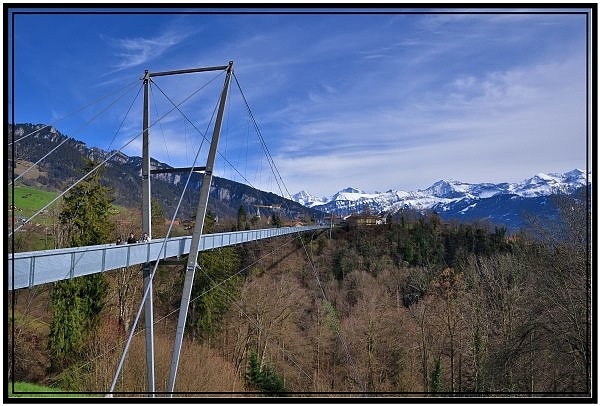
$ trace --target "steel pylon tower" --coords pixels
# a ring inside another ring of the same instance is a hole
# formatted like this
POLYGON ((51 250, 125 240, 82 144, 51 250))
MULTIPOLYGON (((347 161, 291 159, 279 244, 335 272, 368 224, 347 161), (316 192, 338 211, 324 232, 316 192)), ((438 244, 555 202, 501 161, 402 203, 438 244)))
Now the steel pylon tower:
POLYGON ((204 223, 211 183, 214 163, 216 155, 222 120, 227 98, 230 81, 233 68, 233 61, 230 61, 227 67, 225 81, 222 91, 210 147, 205 168, 196 215, 196 222, 194 226, 188 260, 186 267, 182 297, 173 351, 167 391, 172 393, 174 390, 181 349, 193 283, 196 268, 201 236, 204 223))
MULTIPOLYGON (((179 316, 169 379, 168 391, 173 392, 189 302, 200 241, 212 178, 212 174, 217 148, 221 125, 233 67, 233 61, 229 61, 229 65, 160 72, 150 72, 146 70, 143 77, 144 91, 143 118, 142 175, 142 229, 151 239, 151 188, 150 175, 154 173, 196 170, 205 171, 200 194, 196 218, 201 220, 196 222, 193 232, 182 297, 182 303, 179 316), (206 167, 182 168, 174 168, 167 170, 152 170, 150 165, 149 118, 149 88, 152 77, 201 72, 226 70, 226 77, 221 96, 211 144, 208 155, 206 167)), ((152 263, 148 262, 143 264, 144 291, 148 290, 148 294, 144 303, 146 348, 147 384, 148 393, 155 393, 154 356, 153 305, 152 296, 152 263)))

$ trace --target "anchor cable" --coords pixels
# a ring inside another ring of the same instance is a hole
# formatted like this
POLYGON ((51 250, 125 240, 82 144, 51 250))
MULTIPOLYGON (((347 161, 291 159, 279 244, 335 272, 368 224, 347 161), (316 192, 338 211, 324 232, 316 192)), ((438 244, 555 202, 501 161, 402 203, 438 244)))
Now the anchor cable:
MULTIPOLYGON (((184 196, 193 174, 193 168, 198 160, 202 147, 207 137, 203 136, 203 139, 198 149, 191 168, 190 169, 177 205, 174 211, 169 227, 163 240, 152 270, 149 277, 150 283, 147 284, 135 318, 127 341, 120 360, 112 383, 109 392, 113 392, 118 378, 129 350, 129 347, 139 320, 142 311, 149 292, 160 261, 161 256, 170 235, 184 196)), ((216 113, 217 105, 215 105, 211 118, 207 126, 206 133, 216 113)), ((175 109, 179 110, 178 106, 174 105, 175 107, 169 113, 175 109)))
MULTIPOLYGON (((36 212, 20 225, 8 234, 9 237, 42 212, 74 187, 85 179, 120 152, 127 146, 143 134, 143 130, 136 135, 124 144, 119 149, 112 152, 106 159, 101 162, 68 188, 36 212)), ((177 104, 175 107, 165 113, 151 124, 148 126, 148 130, 155 125, 176 109, 179 109, 177 104)), ((199 88, 178 104, 181 105, 186 102, 203 88, 199 88)))
MULTIPOLYGON (((245 96, 242 90, 236 75, 234 74, 234 78, 246 106, 248 113, 251 118, 257 134, 265 152, 268 161, 276 181, 279 187, 280 191, 284 197, 291 199, 291 195, 288 190, 269 150, 263 137, 245 96), (283 194, 282 187, 286 192, 288 194, 283 194), (281 181, 281 187, 279 184, 281 181)), ((354 379, 364 391, 366 387, 360 378, 357 366, 349 350, 348 346, 344 337, 339 329, 336 329, 336 333, 346 354, 348 360, 354 371, 354 379)), ((328 299, 319 277, 318 272, 302 238, 300 233, 298 231, 297 236, 303 247, 312 270, 320 290, 323 298, 327 303, 331 303, 328 299)))
MULTIPOLYGON (((36 162, 30 166, 18 176, 8 183, 9 186, 21 178, 32 169, 40 163, 54 152, 60 147, 68 141, 72 139, 71 137, 64 137, 66 138, 62 141, 45 155, 36 162)), ((128 88, 127 90, 111 103, 98 113, 76 130, 75 134, 79 133, 82 130, 103 114, 121 99, 128 92, 128 88)))
MULTIPOLYGON (((217 148, 217 153, 223 158, 225 162, 231 166, 241 177, 245 181, 252 187, 253 187, 248 179, 243 175, 239 171, 217 148)), ((208 139, 206 138, 206 134, 202 134, 196 126, 182 110, 178 108, 177 109, 181 114, 201 136, 208 142, 208 139)), ((167 99, 174 105, 174 103, 169 96, 165 94, 161 88, 155 83, 155 85, 167 99)))
MULTIPOLYGON (((80 112, 91 106, 112 95, 117 93, 124 87, 119 87, 117 91, 105 94, 101 96, 97 99, 72 111, 48 124, 29 133, 24 135, 21 137, 8 143, 8 146, 15 144, 47 128, 56 126, 54 125, 70 116, 80 112)), ((125 89, 129 89, 138 83, 137 79, 136 81, 129 84, 125 86, 125 89)))

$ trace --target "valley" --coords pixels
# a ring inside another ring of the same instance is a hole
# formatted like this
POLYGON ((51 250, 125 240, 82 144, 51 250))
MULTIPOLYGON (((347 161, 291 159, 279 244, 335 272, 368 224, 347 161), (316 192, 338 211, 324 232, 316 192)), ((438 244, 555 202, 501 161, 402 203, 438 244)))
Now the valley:
MULTIPOLYGON (((194 281, 177 387, 179 397, 237 396, 336 397, 364 395, 388 397, 471 396, 518 396, 522 393, 587 396, 591 386, 590 287, 589 190, 581 186, 582 173, 574 171, 557 177, 540 176, 520 185, 468 185, 458 182, 439 182, 423 191, 368 194, 349 188, 329 199, 330 214, 374 213, 385 218, 383 224, 336 223, 331 229, 201 252, 194 281), (500 207, 510 214, 529 206, 527 227, 509 228, 489 215, 500 207), (537 193, 555 179, 573 176, 573 187, 558 186, 561 194, 537 193), (384 201, 398 210, 385 212, 375 205, 384 201), (472 218, 446 216, 450 213, 477 213, 472 218), (552 211, 539 211, 550 202, 552 211)), ((75 393, 102 394, 109 387, 144 292, 140 265, 10 292, 9 381, 37 383, 75 393), (67 326, 78 333, 64 336, 56 333, 67 326)), ((308 200, 294 202, 223 179, 216 179, 204 233, 270 227, 298 220, 308 223, 331 221, 308 200)), ((136 196, 138 188, 137 158, 120 155, 97 180, 105 197, 105 217, 95 218, 101 232, 89 235, 93 244, 110 243, 133 230, 140 234, 141 213, 136 196)), ((72 140, 63 159, 43 165, 19 179, 11 190, 9 213, 15 223, 41 209, 75 178, 89 156, 105 154, 72 140)), ((169 262, 159 265, 153 281, 154 297, 157 390, 164 392, 185 271, 183 263, 169 262)), ((66 209, 80 206, 73 199, 70 207, 58 202, 16 233, 11 242, 15 252, 67 246, 74 238, 72 225, 84 215, 96 215, 100 208, 74 214, 66 209)), ((143 328, 139 326, 115 393, 123 397, 145 395, 145 357, 143 328)), ((177 187, 172 180, 158 178, 152 212, 153 240, 165 236, 177 187)), ((194 196, 190 196, 187 210, 173 225, 171 236, 190 234, 194 196)), ((37 142, 49 146, 65 140, 56 130, 40 133, 37 142)), ((23 166, 25 152, 33 153, 29 146, 17 154, 23 166)), ((82 206, 89 201, 81 189, 79 197, 82 206)))

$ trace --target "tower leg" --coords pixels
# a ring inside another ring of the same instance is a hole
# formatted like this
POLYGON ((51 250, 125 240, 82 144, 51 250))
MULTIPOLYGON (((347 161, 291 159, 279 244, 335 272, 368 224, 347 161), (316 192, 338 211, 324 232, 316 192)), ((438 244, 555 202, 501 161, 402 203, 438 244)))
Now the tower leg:
POLYGON ((146 350, 147 382, 147 390, 151 393, 149 396, 154 398, 153 392, 155 392, 154 359, 154 353, 153 306, 152 283, 151 275, 152 269, 151 263, 145 263, 143 267, 144 287, 144 291, 148 288, 148 294, 144 303, 145 317, 145 328, 146 350))

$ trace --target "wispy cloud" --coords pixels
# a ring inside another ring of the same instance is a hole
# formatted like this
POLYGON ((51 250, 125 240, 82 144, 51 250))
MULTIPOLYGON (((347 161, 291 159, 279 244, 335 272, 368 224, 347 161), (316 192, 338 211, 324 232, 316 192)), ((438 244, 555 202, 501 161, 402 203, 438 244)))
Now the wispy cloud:
POLYGON ((565 47, 561 58, 541 53, 532 58, 512 48, 538 37, 533 27, 512 30, 532 17, 456 15, 413 19, 399 18, 376 30, 343 20, 342 24, 328 24, 324 18, 300 35, 297 25, 283 23, 272 32, 267 29, 232 43, 231 49, 243 68, 240 75, 251 79, 241 84, 250 86, 251 103, 260 101, 259 122, 275 132, 265 131, 265 137, 293 191, 305 188, 306 179, 319 179, 319 190, 308 191, 326 194, 350 185, 368 190, 394 187, 415 189, 446 176, 468 181, 521 180, 524 168, 530 167, 532 173, 542 170, 540 162, 553 162, 567 170, 578 158, 585 136, 579 111, 584 105, 585 89, 582 56, 565 47), (300 42, 310 42, 310 47, 299 47, 300 42), (494 49, 500 55, 493 55, 488 48, 494 49), (532 150, 536 151, 537 159, 532 159, 532 150))
POLYGON ((114 64, 115 71, 123 70, 139 66, 162 56, 171 49, 179 44, 191 34, 175 31, 170 31, 155 37, 146 38, 142 37, 130 38, 105 38, 116 50, 115 57, 119 60, 114 64))
POLYGON ((311 121, 296 124, 280 151, 287 175, 299 181, 326 173, 334 190, 350 185, 365 189, 384 189, 386 185, 410 188, 423 187, 445 175, 467 181, 509 180, 526 167, 533 173, 540 170, 540 162, 552 162, 561 170, 581 166, 585 161, 585 71, 575 57, 562 62, 550 62, 502 71, 484 72, 478 75, 459 76, 443 87, 426 91, 409 105, 390 106, 385 103, 373 105, 358 102, 371 99, 369 94, 361 94, 359 98, 346 94, 345 99, 353 98, 355 105, 345 111, 329 111, 326 102, 314 108, 325 112, 311 121), (424 167, 420 161, 429 162, 428 169, 414 172, 413 168, 424 167), (402 173, 412 174, 401 178, 402 173), (409 184, 400 185, 403 179, 409 184))
MULTIPOLYGON (((585 16, 537 13, 533 14, 494 13, 485 14, 269 15, 252 14, 152 16, 135 15, 110 20, 100 17, 57 20, 55 16, 28 25, 19 46, 35 46, 34 51, 20 53, 19 75, 15 75, 21 96, 14 101, 17 111, 29 109, 31 99, 48 104, 47 111, 72 111, 71 106, 47 95, 64 93, 70 85, 69 103, 84 97, 78 93, 90 84, 95 92, 139 80, 144 68, 154 71, 217 65, 234 59, 236 76, 269 148, 291 192, 307 189, 310 193, 330 194, 348 185, 369 191, 396 188, 414 190, 446 177, 469 181, 517 181, 536 172, 569 170, 585 161, 586 84, 585 79, 585 16), (69 60, 89 61, 94 70, 72 68, 69 60), (33 60, 49 61, 43 68, 33 60), (64 39, 73 40, 67 52, 64 39), (99 75, 105 82, 88 80, 99 75), (105 34, 98 37, 99 25, 105 34)), ((176 104, 193 94, 190 100, 152 129, 152 149, 157 158, 173 166, 185 166, 192 146, 185 137, 195 132, 188 119, 202 131, 207 131, 223 82, 221 72, 206 74, 156 78, 151 89, 151 122, 173 108, 162 91, 176 104)), ((251 145, 243 138, 253 130, 238 92, 237 83, 232 83, 221 145, 231 161, 238 160, 250 172, 251 145)), ((96 136, 90 145, 103 145, 111 139, 135 95, 101 125, 115 124, 113 129, 85 132, 96 136)), ((135 135, 141 131, 140 107, 136 104, 120 131, 135 135)), ((22 117, 24 121, 43 120, 39 109, 22 117)), ((140 143, 132 143, 125 153, 140 155, 140 143)))

